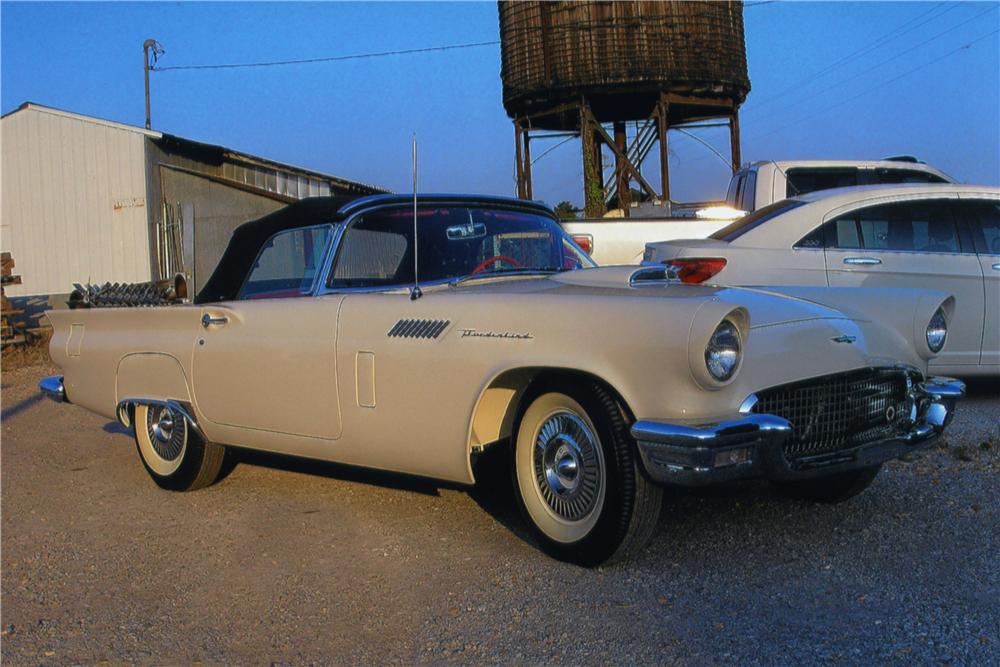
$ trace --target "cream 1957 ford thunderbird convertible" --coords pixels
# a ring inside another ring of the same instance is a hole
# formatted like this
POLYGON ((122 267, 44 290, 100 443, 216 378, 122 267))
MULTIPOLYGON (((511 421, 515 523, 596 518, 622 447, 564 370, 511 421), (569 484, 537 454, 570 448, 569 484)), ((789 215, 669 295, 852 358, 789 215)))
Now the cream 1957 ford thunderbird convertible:
POLYGON ((744 289, 681 284, 663 267, 596 267, 561 231, 548 208, 530 202, 486 197, 426 195, 417 202, 397 196, 307 199, 237 229, 216 270, 192 303, 146 308, 98 308, 52 311, 51 356, 65 376, 47 378, 40 386, 51 398, 68 401, 134 428, 139 457, 157 485, 170 490, 195 490, 217 479, 226 446, 250 448, 473 484, 475 461, 486 447, 506 447, 516 498, 544 550, 558 558, 592 566, 640 548, 656 525, 663 484, 704 485, 745 478, 767 478, 797 496, 829 502, 847 499, 871 484, 883 462, 929 444, 946 426, 965 387, 955 380, 925 377, 928 361, 945 346, 955 299, 933 291, 808 288, 744 289))

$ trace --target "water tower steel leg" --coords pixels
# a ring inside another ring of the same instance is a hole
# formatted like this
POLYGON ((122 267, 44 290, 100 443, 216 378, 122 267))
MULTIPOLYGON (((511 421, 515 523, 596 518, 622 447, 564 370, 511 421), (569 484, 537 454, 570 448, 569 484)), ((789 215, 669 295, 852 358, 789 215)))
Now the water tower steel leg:
POLYGON ((619 207, 622 211, 625 218, 630 217, 630 182, 625 165, 628 161, 627 150, 627 136, 625 123, 617 120, 614 124, 614 140, 616 149, 615 174, 615 180, 619 207))
POLYGON ((660 157, 661 183, 662 192, 661 197, 661 201, 665 203, 670 202, 668 137, 669 121, 669 102, 661 96, 660 102, 658 106, 657 126, 660 157))
POLYGON ((525 194, 524 198, 529 200, 533 199, 532 174, 532 170, 530 147, 530 134, 529 129, 525 128, 522 133, 523 141, 523 156, 524 164, 523 169, 525 185, 525 194))
POLYGON ((519 119, 515 119, 513 124, 515 132, 515 156, 516 178, 516 193, 519 198, 526 198, 526 191, 524 179, 524 171, 523 167, 521 138, 522 134, 521 124, 519 119))
POLYGON ((734 174, 739 170, 741 163, 740 136, 739 121, 738 112, 734 112, 730 118, 731 157, 732 163, 732 170, 734 174))
POLYGON ((601 161, 601 150, 594 122, 586 103, 581 103, 579 112, 584 176, 584 208, 586 217, 599 217, 603 215, 605 204, 604 200, 602 166, 601 161))

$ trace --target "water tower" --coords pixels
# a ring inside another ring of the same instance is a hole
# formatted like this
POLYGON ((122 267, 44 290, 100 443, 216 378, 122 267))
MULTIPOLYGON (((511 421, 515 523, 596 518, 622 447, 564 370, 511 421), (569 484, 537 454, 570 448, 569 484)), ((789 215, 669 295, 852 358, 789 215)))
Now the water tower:
POLYGON ((695 1, 576 1, 537 1, 499 2, 504 107, 515 123, 517 188, 519 197, 532 198, 531 143, 533 139, 579 136, 582 140, 585 209, 588 216, 602 215, 609 201, 615 200, 628 216, 633 182, 649 200, 670 201, 667 141, 668 129, 723 124, 730 128, 732 164, 734 171, 740 163, 738 110, 749 91, 741 2, 695 1), (659 193, 644 177, 639 167, 655 144, 659 144, 661 181, 659 193), (605 145, 616 159, 611 176, 605 180, 602 158, 605 145), (632 121, 635 127, 630 136, 626 125, 632 121))

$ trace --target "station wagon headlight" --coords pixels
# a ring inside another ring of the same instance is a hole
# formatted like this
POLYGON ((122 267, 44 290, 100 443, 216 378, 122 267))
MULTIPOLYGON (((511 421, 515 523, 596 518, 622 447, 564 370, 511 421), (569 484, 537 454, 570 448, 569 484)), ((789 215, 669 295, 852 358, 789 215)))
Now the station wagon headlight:
POLYGON ((710 338, 705 351, 705 363, 710 375, 718 382, 724 382, 730 379, 738 368, 742 352, 742 341, 738 327, 727 318, 721 322, 710 338))
POLYGON ((932 317, 926 329, 926 339, 928 347, 935 354, 941 351, 946 341, 947 333, 947 323, 945 315, 942 309, 939 307, 932 317))

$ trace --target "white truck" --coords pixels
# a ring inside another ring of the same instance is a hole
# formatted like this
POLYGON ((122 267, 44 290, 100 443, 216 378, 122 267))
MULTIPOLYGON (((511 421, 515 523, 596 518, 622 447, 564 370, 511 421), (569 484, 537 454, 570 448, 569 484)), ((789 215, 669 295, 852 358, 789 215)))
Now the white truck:
POLYGON ((822 160, 762 161, 747 164, 734 174, 729 185, 725 201, 709 208, 675 207, 670 216, 568 220, 562 222, 563 229, 600 265, 641 264, 646 242, 704 238, 743 215, 791 196, 831 188, 878 184, 919 183, 953 183, 953 179, 942 172, 907 155, 870 161, 822 160))

